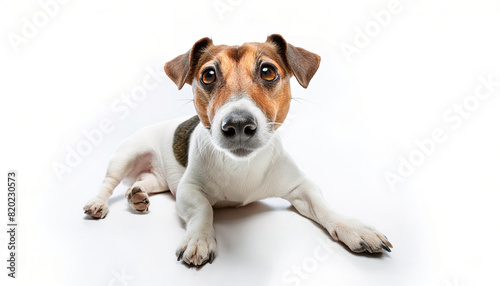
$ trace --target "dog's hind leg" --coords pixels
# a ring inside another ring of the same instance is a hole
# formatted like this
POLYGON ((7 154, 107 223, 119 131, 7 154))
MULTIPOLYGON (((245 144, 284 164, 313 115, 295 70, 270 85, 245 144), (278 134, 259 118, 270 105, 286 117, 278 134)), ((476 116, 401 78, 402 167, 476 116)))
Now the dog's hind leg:
POLYGON ((135 158, 131 158, 123 160, 121 160, 119 156, 115 156, 110 162, 107 171, 106 175, 100 187, 97 195, 87 203, 84 207, 84 212, 89 216, 95 219, 100 219, 104 218, 107 214, 109 209, 108 206, 108 199, 112 194, 114 190, 120 183, 131 171, 135 162, 135 158))
POLYGON ((104 179, 96 196, 87 203, 84 207, 84 213, 95 219, 103 219, 107 214, 109 209, 108 206, 108 200, 114 190, 120 183, 125 178, 135 177, 151 164, 151 153, 146 151, 140 152, 133 152, 128 144, 124 144, 118 148, 110 162, 104 179))
POLYGON ((153 173, 145 172, 140 174, 135 182, 127 191, 125 195, 128 201, 131 208, 138 212, 144 212, 148 210, 150 203, 148 194, 164 192, 168 190, 168 187, 159 180, 157 178, 153 173))

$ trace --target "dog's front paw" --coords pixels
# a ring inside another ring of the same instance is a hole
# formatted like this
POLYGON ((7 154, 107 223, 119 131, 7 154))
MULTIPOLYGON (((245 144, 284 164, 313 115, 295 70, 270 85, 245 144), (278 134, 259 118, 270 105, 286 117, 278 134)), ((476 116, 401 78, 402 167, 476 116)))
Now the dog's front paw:
POLYGON ((359 253, 362 252, 376 253, 385 250, 391 253, 392 244, 388 241, 387 237, 380 232, 373 228, 355 220, 351 220, 338 225, 337 225, 331 234, 334 240, 340 240, 349 247, 351 251, 359 253))
POLYGON ((178 261, 182 259, 186 264, 196 266, 201 266, 207 263, 212 263, 216 255, 216 242, 215 238, 213 234, 208 234, 200 233, 198 234, 190 235, 186 235, 183 240, 178 247, 176 253, 177 259, 178 261))
POLYGON ((91 200, 84 206, 84 213, 91 217, 95 219, 101 219, 105 217, 109 211, 107 202, 96 198, 95 198, 91 200))
POLYGON ((126 192, 126 196, 130 206, 135 210, 138 212, 144 212, 149 210, 149 207, 150 203, 148 194, 139 187, 137 186, 132 188, 131 188, 126 192))

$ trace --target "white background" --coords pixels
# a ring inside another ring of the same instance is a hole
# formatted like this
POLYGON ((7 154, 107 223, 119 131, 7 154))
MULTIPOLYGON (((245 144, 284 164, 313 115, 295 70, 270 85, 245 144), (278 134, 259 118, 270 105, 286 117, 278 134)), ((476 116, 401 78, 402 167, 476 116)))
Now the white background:
MULTIPOLYGON (((65 2, 0 0, 1 143, 1 172, 14 169, 19 171, 19 193, 18 280, 9 279, 2 261, 1 279, 11 285, 452 285, 497 285, 500 251, 497 244, 499 227, 500 87, 496 86, 488 99, 474 100, 475 88, 481 85, 479 77, 500 81, 500 2, 491 1, 396 0, 397 13, 386 12, 391 1, 252 1, 248 0, 162 1, 100 1, 96 4, 70 0, 65 2), (189 85, 179 92, 162 72, 163 63, 188 50, 201 37, 210 36, 216 44, 238 44, 251 41, 263 41, 271 33, 281 33, 288 42, 320 54, 323 62, 307 90, 292 81, 293 99, 290 115, 280 131, 285 145, 300 166, 323 190, 324 195, 335 209, 377 227, 388 236, 394 246, 393 253, 374 256, 353 254, 331 240, 319 226, 296 213, 287 203, 274 198, 239 209, 225 209, 214 212, 219 255, 212 264, 199 269, 186 267, 175 259, 174 251, 185 229, 175 213, 172 195, 162 194, 152 197, 150 214, 134 215, 127 206, 122 185, 111 199, 109 216, 103 221, 86 220, 81 207, 96 193, 112 152, 121 141, 143 126, 178 116, 194 114, 189 85), (110 123, 113 130, 101 136, 82 159, 57 177, 54 166, 65 164, 69 153, 88 140, 83 134, 95 131, 103 121, 110 123), (412 154, 420 160, 412 172, 391 188, 386 179, 387 171, 397 175, 401 157, 407 161, 412 154), (437 128, 446 138, 422 158, 416 141, 427 140, 437 128), (145 81, 155 86, 128 108, 125 102, 145 81), (370 34, 351 57, 345 57, 340 45, 354 45, 368 27, 370 34), (453 106, 463 106, 464 99, 470 110, 460 121, 447 122, 443 115, 454 116, 453 106), (388 15, 382 25, 374 22, 378 15, 388 15), (44 2, 57 3, 43 10, 44 2)), ((1 260, 6 261, 8 236, 1 231, 1 260)), ((2 195, 0 211, 6 222, 6 195, 2 195)))

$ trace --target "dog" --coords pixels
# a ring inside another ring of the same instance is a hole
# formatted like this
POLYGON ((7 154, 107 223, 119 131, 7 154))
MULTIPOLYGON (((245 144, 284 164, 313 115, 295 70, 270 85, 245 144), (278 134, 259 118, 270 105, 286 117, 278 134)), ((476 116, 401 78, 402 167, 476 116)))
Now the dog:
POLYGON ((213 225, 213 208, 242 206, 268 197, 279 197, 289 201, 299 213, 323 226, 334 240, 344 243, 351 251, 375 253, 385 251, 391 252, 392 245, 381 232, 356 220, 342 216, 331 209, 323 199, 320 189, 304 175, 283 148, 276 131, 283 123, 288 113, 291 99, 290 81, 293 76, 303 88, 307 88, 320 63, 320 56, 286 42, 281 35, 273 34, 263 43, 246 43, 240 46, 214 45, 210 38, 203 38, 196 42, 189 51, 166 63, 165 72, 180 90, 186 83, 192 86, 197 116, 171 120, 143 128, 120 145, 111 159, 98 194, 84 206, 84 213, 95 219, 104 218, 108 212, 108 199, 117 185, 123 181, 131 186, 125 194, 132 209, 138 212, 147 212, 150 204, 149 195, 169 191, 175 196, 178 215, 186 222, 186 232, 176 250, 176 257, 189 265, 200 266, 212 262, 217 253, 215 233, 213 225))

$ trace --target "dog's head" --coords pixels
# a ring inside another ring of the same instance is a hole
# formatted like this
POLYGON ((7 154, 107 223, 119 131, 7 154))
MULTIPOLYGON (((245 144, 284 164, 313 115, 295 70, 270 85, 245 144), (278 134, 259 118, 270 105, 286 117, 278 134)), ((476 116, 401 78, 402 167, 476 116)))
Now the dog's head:
POLYGON ((306 88, 319 66, 320 60, 319 56, 304 49, 292 45, 286 42, 281 35, 274 34, 269 36, 265 43, 246 43, 240 46, 213 45, 212 40, 208 38, 198 40, 187 53, 181 55, 166 63, 165 72, 176 84, 180 90, 185 83, 192 85, 194 96, 195 107, 202 124, 209 129, 214 143, 217 147, 236 157, 244 157, 256 150, 266 145, 274 132, 284 121, 288 112, 291 100, 290 79, 294 75, 302 87, 306 88))

